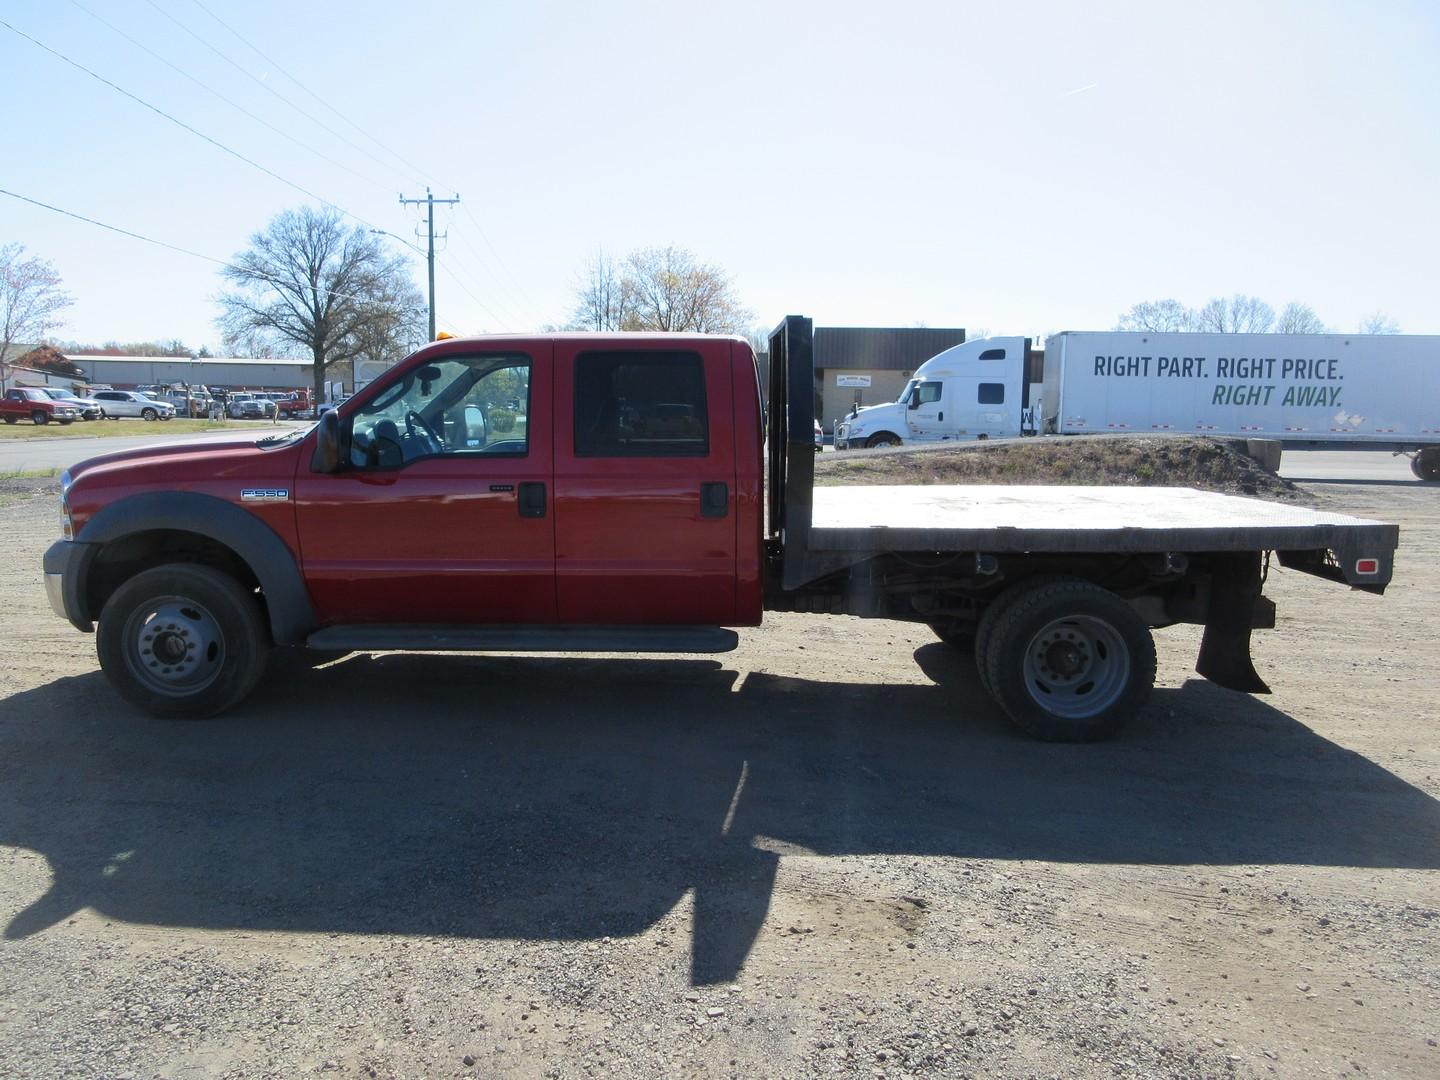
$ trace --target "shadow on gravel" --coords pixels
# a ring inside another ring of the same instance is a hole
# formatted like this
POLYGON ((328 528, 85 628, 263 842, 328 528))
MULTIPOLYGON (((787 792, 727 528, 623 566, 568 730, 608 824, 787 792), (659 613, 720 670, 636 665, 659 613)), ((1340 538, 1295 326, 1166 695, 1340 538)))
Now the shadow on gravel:
POLYGON ((41 932, 86 905, 116 919, 165 926, 564 939, 641 933, 693 889, 696 907, 692 978, 698 984, 734 979, 765 920, 780 850, 1124 863, 1297 864, 1440 869, 1440 803, 1361 756, 1341 748, 1259 701, 1196 682, 1156 693, 1143 720, 1121 740, 1097 746, 1049 746, 1015 737, 975 682, 969 662, 937 643, 915 653, 934 686, 838 685, 758 674, 742 680, 718 661, 395 656, 350 658, 324 669, 276 677, 239 712, 192 725, 144 719, 119 703, 98 673, 68 678, 0 702, 0 842, 41 852, 53 868, 54 886, 4 925, 8 939, 41 932))

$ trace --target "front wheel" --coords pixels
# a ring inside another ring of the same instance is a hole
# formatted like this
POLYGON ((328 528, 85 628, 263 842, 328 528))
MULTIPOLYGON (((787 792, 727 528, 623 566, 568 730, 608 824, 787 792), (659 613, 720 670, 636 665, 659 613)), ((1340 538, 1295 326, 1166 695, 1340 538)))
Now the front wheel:
POLYGON ((38 426, 42 426, 48 423, 49 419, 48 414, 40 410, 35 410, 31 415, 32 422, 38 426))
POLYGON ((198 718, 216 715, 241 701, 253 688, 263 672, 269 645, 261 610, 256 597, 231 576, 198 564, 169 564, 138 574, 119 587, 103 607, 97 632, 97 653, 106 676, 124 698, 153 715, 169 718, 198 718))
POLYGON ((865 444, 866 448, 881 448, 901 445, 901 440, 896 436, 888 432, 882 432, 871 436, 867 440, 865 444))
POLYGON ((1147 625, 1127 602, 1109 591, 1087 582, 1069 579, 1038 586, 1006 607, 992 630, 983 659, 987 687, 1018 728, 1035 737, 1056 742, 1089 742, 1111 737, 1138 713, 1153 687, 1156 665, 1154 642, 1147 625))
POLYGON ((158 412, 153 408, 147 407, 142 409, 141 416, 146 421, 155 421, 158 416, 158 412))

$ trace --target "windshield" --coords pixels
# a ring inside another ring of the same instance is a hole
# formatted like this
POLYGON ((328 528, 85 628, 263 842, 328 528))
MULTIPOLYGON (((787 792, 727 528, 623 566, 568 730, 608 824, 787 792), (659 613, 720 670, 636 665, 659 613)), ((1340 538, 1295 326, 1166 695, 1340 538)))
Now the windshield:
POLYGON ((920 379, 912 379, 906 385, 899 396, 896 401, 897 404, 906 404, 920 379))
POLYGON ((52 388, 45 391, 50 397, 60 399, 73 399, 77 396, 70 391, 62 389, 54 389, 52 388))

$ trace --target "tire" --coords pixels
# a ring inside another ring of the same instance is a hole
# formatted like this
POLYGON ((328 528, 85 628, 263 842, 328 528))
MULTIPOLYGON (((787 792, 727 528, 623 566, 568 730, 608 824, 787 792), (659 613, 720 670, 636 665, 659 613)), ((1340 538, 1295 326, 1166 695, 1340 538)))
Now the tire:
POLYGON ((984 656, 987 687, 1018 728, 1037 739, 1059 742, 1093 742, 1112 736, 1134 717, 1148 698, 1154 682, 1156 663, 1154 644, 1148 626, 1123 599, 1098 586, 1078 580, 1063 580, 1034 585, 1009 603, 993 625, 984 656))
POLYGON ((67 426, 74 422, 72 418, 61 418, 58 422, 63 426, 67 426))
POLYGON ((902 445, 901 440, 896 436, 888 432, 881 432, 873 435, 868 438, 865 443, 866 448, 878 448, 902 445))
POLYGON ((958 620, 946 620, 928 623, 930 628, 941 642, 959 651, 970 652, 975 649, 975 628, 972 624, 958 620))
POLYGON ((1411 461, 1411 468, 1414 475, 1422 481, 1435 481, 1440 480, 1440 451, 1430 450, 1420 450, 1411 461))
POLYGON ((8 425, 12 425, 16 423, 18 418, 12 414, 6 414, 4 417, 4 422, 8 425))
POLYGON ((97 630, 97 651, 102 669, 123 698, 152 715, 167 718, 203 718, 223 712, 248 696, 263 672, 270 644, 264 618, 256 597, 228 574, 196 564, 174 563, 142 572, 121 585, 104 605, 97 630))
POLYGON ((32 422, 38 426, 42 426, 48 423, 50 417, 46 413, 40 410, 35 410, 31 415, 32 422))
POLYGON ((994 629, 1000 618, 1011 604, 1038 588, 1060 583, 1078 582, 1082 579, 1056 575, 1043 575, 1027 579, 1000 593, 986 608, 976 628, 974 645, 977 673, 982 686, 993 695, 989 682, 986 659, 994 629))
POLYGON ((142 409, 141 416, 145 421, 155 421, 158 417, 158 412, 155 408, 147 407, 142 409))

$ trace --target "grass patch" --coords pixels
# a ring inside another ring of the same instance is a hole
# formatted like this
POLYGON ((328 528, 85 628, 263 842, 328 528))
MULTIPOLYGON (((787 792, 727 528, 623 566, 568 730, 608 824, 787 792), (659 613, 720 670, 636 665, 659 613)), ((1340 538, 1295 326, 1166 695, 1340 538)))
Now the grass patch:
POLYGON ((268 421, 214 421, 207 419, 176 418, 168 421, 147 421, 127 418, 119 420, 77 421, 65 426, 55 421, 44 425, 35 425, 28 421, 20 421, 14 424, 0 424, 0 439, 18 439, 133 436, 173 436, 207 431, 228 430, 262 433, 267 430, 284 430, 284 426, 278 427, 268 421))
POLYGON ((1306 494, 1243 453, 1234 440, 1188 436, 1093 436, 1035 438, 1000 442, 973 442, 859 451, 822 456, 816 460, 816 485, 913 484, 955 484, 1178 486, 1271 499, 1306 500, 1306 494))

